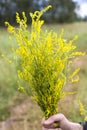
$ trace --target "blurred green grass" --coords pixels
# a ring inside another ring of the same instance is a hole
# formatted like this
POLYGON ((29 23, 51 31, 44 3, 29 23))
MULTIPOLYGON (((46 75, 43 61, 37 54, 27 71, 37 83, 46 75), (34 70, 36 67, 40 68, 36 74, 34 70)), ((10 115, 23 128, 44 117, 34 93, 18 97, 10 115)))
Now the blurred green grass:
POLYGON ((9 36, 8 32, 4 29, 0 29, 0 119, 3 120, 10 115, 10 110, 9 108, 12 103, 13 98, 17 90, 17 79, 16 68, 14 64, 15 63, 10 64, 3 59, 2 56, 3 55, 4 55, 8 58, 12 58, 13 56, 11 49, 11 44, 9 42, 9 36))
MULTIPOLYGON (((22 99, 23 101, 23 98, 20 98, 20 94, 18 92, 17 88, 18 86, 17 81, 18 81, 16 69, 14 62, 12 64, 8 64, 2 57, 1 55, 4 54, 5 54, 7 58, 13 59, 13 55, 11 50, 12 48, 12 47, 9 40, 9 36, 10 36, 6 29, 0 29, 0 116, 0 120, 3 120, 10 116, 10 110, 12 105, 15 104, 15 98, 16 96, 16 101, 19 100, 19 103, 22 99)), ((78 94, 81 98, 81 100, 86 106, 87 108, 87 98, 86 94, 87 86, 87 78, 86 80, 87 74, 87 66, 86 68, 87 60, 87 55, 83 56, 85 57, 81 57, 78 63, 76 63, 76 65, 81 67, 80 76, 80 81, 71 88, 73 90, 77 90, 77 94, 75 95, 69 96, 67 97, 62 101, 61 102, 59 111, 65 114, 70 120, 75 121, 80 121, 84 118, 81 118, 79 114, 78 101, 78 94), (67 110, 68 108, 68 112, 67 110)), ((75 35, 78 35, 78 39, 76 42, 76 43, 78 50, 84 51, 87 52, 87 23, 85 23, 81 22, 83 23, 79 23, 65 24, 47 25, 43 26, 43 29, 48 29, 48 30, 52 29, 53 30, 59 34, 61 32, 62 28, 65 30, 64 33, 64 38, 68 40, 72 39, 75 35)), ((13 40, 13 44, 16 46, 15 40, 13 40)), ((31 104, 34 105, 34 104, 35 103, 31 104)), ((36 118, 37 120, 37 117, 36 118)))

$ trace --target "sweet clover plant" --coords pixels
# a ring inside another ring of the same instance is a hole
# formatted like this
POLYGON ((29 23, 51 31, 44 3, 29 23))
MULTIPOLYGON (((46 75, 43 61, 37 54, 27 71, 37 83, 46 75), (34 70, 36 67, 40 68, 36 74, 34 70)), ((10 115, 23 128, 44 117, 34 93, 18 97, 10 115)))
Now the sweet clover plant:
MULTIPOLYGON (((62 98, 68 94, 72 94, 74 92, 66 92, 64 91, 64 87, 74 82, 78 82, 79 78, 77 75, 78 71, 79 73, 79 68, 75 69, 72 73, 71 66, 71 65, 73 61, 77 56, 84 55, 82 52, 78 52, 74 43, 76 39, 76 37, 73 39, 69 41, 64 39, 63 36, 63 30, 60 35, 51 30, 50 31, 41 29, 43 24, 44 24, 44 20, 41 20, 41 16, 52 6, 47 7, 41 11, 35 11, 34 13, 30 13, 30 14, 32 21, 31 29, 30 31, 27 25, 27 19, 24 12, 22 14, 22 19, 20 18, 19 13, 16 13, 16 20, 19 25, 19 27, 14 27, 7 22, 4 23, 8 26, 8 31, 12 33, 14 36, 17 42, 17 48, 12 50, 14 50, 14 56, 15 56, 19 59, 18 61, 20 64, 20 66, 17 71, 18 71, 18 76, 23 82, 27 82, 27 88, 32 92, 32 96, 33 98, 37 103, 40 107, 44 114, 45 118, 47 118, 52 115, 57 113, 58 111, 58 104, 61 98, 62 98)), ((25 86, 19 86, 19 90, 23 91, 24 93, 28 94, 28 92, 25 86)))

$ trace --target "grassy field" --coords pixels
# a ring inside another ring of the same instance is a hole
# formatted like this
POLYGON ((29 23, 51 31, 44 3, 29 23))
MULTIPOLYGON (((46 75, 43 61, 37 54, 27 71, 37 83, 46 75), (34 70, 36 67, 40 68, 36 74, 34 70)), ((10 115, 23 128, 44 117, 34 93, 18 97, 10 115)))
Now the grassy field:
MULTIPOLYGON (((16 68, 14 64, 15 63, 9 64, 2 58, 2 54, 5 54, 7 58, 13 59, 13 55, 11 49, 12 47, 9 40, 9 36, 8 32, 4 29, 0 29, 0 120, 4 120, 10 116, 15 116, 25 115, 26 118, 28 118, 28 124, 29 130, 31 129, 34 130, 40 130, 41 128, 40 122, 42 117, 41 114, 41 112, 38 106, 34 103, 30 97, 26 97, 22 94, 19 93, 17 89, 17 81, 18 81, 16 69, 16 68)), ((78 96, 80 96, 81 100, 87 109, 87 106, 87 64, 87 55, 83 56, 85 57, 81 57, 79 61, 74 64, 74 66, 80 66, 81 68, 81 70, 79 74, 80 76, 80 80, 77 84, 73 84, 73 86, 68 88, 68 89, 73 90, 77 90, 77 94, 70 96, 68 96, 62 100, 61 101, 60 108, 59 112, 61 112, 65 114, 70 120, 79 122, 80 121, 84 118, 79 115, 78 96)), ((64 38, 67 39, 71 39, 76 35, 78 35, 78 39, 76 42, 78 49, 79 50, 85 51, 87 54, 87 23, 72 23, 72 24, 50 25, 46 25, 42 28, 47 29, 51 29, 58 33, 59 34, 60 33, 62 28, 65 30, 64 34, 64 38)), ((20 126, 19 130, 22 130, 20 126)), ((10 129, 8 130, 12 130, 14 129, 10 129)), ((26 130, 26 129, 27 128, 23 129, 26 130)), ((15 45, 15 40, 14 43, 15 45)))

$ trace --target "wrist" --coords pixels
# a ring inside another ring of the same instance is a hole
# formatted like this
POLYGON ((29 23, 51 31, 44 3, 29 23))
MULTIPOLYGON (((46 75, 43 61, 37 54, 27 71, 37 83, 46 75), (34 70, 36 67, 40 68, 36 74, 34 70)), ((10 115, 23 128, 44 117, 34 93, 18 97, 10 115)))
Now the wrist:
POLYGON ((80 123, 76 123, 70 122, 70 127, 71 125, 70 130, 84 130, 82 125, 80 123))

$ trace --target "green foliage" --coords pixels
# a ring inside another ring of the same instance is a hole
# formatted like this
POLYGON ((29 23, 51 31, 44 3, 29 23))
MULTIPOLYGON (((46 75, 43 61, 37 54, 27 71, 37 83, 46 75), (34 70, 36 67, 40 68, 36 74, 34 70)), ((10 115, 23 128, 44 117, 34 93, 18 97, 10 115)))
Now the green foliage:
POLYGON ((77 56, 84 55, 82 52, 77 52, 76 50, 76 46, 74 45, 73 44, 76 39, 76 37, 72 40, 68 41, 63 39, 63 30, 59 36, 55 32, 51 31, 46 31, 48 30, 43 31, 41 27, 43 25, 44 21, 39 19, 43 13, 47 11, 51 6, 48 6, 48 7, 41 11, 42 12, 36 11, 34 13, 30 13, 30 15, 32 19, 32 24, 30 36, 27 29, 27 19, 24 12, 22 13, 23 19, 20 19, 19 15, 20 14, 16 13, 16 20, 19 25, 19 29, 12 26, 7 22, 6 23, 10 32, 13 33, 17 41, 18 45, 16 49, 14 52, 15 56, 19 58, 20 60, 20 67, 18 70, 18 75, 21 80, 28 83, 27 90, 25 87, 19 86, 19 90, 20 90, 28 95, 28 91, 26 91, 31 89, 33 98, 38 104, 42 110, 46 118, 58 112, 57 107, 59 100, 68 94, 72 94, 74 92, 65 92, 64 89, 65 86, 74 82, 78 82, 79 78, 79 77, 75 75, 79 72, 79 68, 72 72, 71 69, 72 60, 77 56))
POLYGON ((76 3, 74 1, 70 0, 56 0, 52 1, 54 0, 49 0, 49 2, 52 6, 53 8, 51 12, 51 17, 53 21, 54 22, 58 22, 62 23, 67 22, 72 22, 76 20, 76 15, 75 11, 76 7, 76 3))
POLYGON ((43 15, 43 19, 44 18, 46 22, 50 23, 53 22, 53 23, 58 22, 62 23, 67 22, 71 22, 76 20, 76 15, 75 11, 76 7, 76 3, 71 0, 46 0, 48 1, 44 0, 31 0, 33 1, 29 0, 5 0, 7 1, 0 0, 0 26, 3 25, 4 27, 4 21, 8 21, 9 19, 10 23, 16 24, 15 17, 16 12, 19 12, 20 16, 21 16, 22 11, 26 12, 26 15, 28 19, 28 21, 29 23, 31 19, 30 18, 28 15, 30 11, 34 12, 36 10, 40 10, 50 4, 51 5, 53 6, 53 9, 46 13, 46 15, 43 15))

